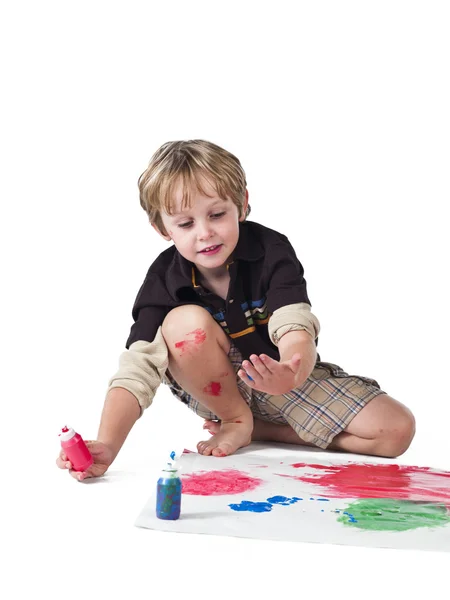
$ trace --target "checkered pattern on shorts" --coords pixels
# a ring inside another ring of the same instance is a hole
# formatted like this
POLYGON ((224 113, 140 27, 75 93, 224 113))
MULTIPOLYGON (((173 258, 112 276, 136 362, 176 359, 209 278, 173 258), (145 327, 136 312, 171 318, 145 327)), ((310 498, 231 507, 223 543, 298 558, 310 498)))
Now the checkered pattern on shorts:
MULTIPOLYGON (((364 406, 377 395, 384 393, 376 381, 369 378, 349 375, 334 363, 318 362, 311 374, 302 386, 279 396, 275 396, 250 388, 236 373, 241 367, 243 359, 241 352, 232 342, 228 356, 235 371, 238 388, 242 396, 249 406, 255 418, 280 424, 289 424, 303 440, 324 449, 328 446, 336 435, 344 430, 364 406)), ((168 371, 162 381, 169 386, 172 393, 203 419, 220 420, 198 401, 182 389, 168 371)))

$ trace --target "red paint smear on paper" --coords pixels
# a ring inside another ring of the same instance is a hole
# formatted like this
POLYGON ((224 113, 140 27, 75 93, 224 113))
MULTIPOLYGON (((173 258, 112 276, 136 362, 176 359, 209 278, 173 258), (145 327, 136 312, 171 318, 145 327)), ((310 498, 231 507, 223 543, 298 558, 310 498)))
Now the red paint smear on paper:
POLYGON ((182 476, 182 488, 183 494, 207 496, 218 495, 228 495, 244 493, 254 490, 264 482, 261 479, 249 476, 247 473, 232 469, 227 470, 221 470, 205 472, 201 471, 188 475, 182 476))
POLYGON ((194 453, 195 453, 195 452, 185 448, 183 451, 183 454, 194 453))
POLYGON ((219 396, 221 393, 221 384, 217 382, 212 382, 203 388, 203 392, 207 393, 207 394, 215 396, 219 396))
POLYGON ((434 470, 428 467, 423 467, 389 464, 375 464, 353 463, 338 465, 295 463, 290 466, 297 468, 314 469, 323 473, 314 473, 310 471, 304 475, 298 476, 292 476, 281 474, 276 474, 319 486, 324 490, 326 496, 336 498, 380 498, 403 499, 414 501, 442 501, 446 503, 450 502, 450 472, 434 470))

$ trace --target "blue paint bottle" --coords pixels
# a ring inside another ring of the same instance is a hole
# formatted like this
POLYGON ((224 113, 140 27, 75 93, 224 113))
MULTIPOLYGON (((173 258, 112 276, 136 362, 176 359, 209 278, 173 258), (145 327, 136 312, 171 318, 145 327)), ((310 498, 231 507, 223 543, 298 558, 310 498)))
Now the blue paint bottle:
POLYGON ((156 517, 160 519, 169 520, 177 520, 180 515, 181 505, 182 483, 178 473, 178 469, 173 461, 164 468, 157 483, 156 517))

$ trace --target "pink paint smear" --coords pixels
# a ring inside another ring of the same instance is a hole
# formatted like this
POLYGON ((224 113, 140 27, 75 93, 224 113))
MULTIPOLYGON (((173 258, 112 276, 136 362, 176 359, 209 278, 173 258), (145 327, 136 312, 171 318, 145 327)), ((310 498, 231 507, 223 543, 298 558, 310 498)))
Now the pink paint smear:
POLYGON ((447 504, 450 502, 450 472, 435 470, 427 467, 405 466, 390 464, 380 464, 352 463, 340 465, 331 465, 296 463, 290 466, 309 470, 304 475, 294 476, 282 474, 277 475, 294 479, 319 486, 323 491, 323 495, 333 498, 380 498, 403 499, 414 501, 432 502, 441 501, 447 504))
POLYGON ((234 469, 228 469, 230 470, 202 471, 188 475, 182 476, 182 494, 207 496, 218 495, 227 495, 238 494, 251 491, 255 489, 265 482, 261 479, 249 476, 248 474, 234 469))

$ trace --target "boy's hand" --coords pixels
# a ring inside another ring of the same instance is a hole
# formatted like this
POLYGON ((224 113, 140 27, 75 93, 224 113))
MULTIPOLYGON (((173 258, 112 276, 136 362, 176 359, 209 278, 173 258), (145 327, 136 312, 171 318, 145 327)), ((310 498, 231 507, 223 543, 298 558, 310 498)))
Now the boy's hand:
POLYGON ((66 455, 64 449, 62 449, 56 461, 57 466, 62 469, 68 469, 71 476, 80 481, 82 481, 87 478, 96 477, 103 475, 114 460, 113 453, 109 446, 99 441, 85 441, 86 445, 90 452, 94 460, 93 464, 85 471, 74 471, 71 464, 66 455))
POLYGON ((290 360, 283 362, 279 362, 264 354, 250 356, 250 361, 244 361, 242 365, 243 368, 238 371, 238 374, 244 382, 254 389, 273 395, 280 395, 288 392, 304 383, 301 379, 300 369, 301 361, 301 354, 295 353, 290 360))

